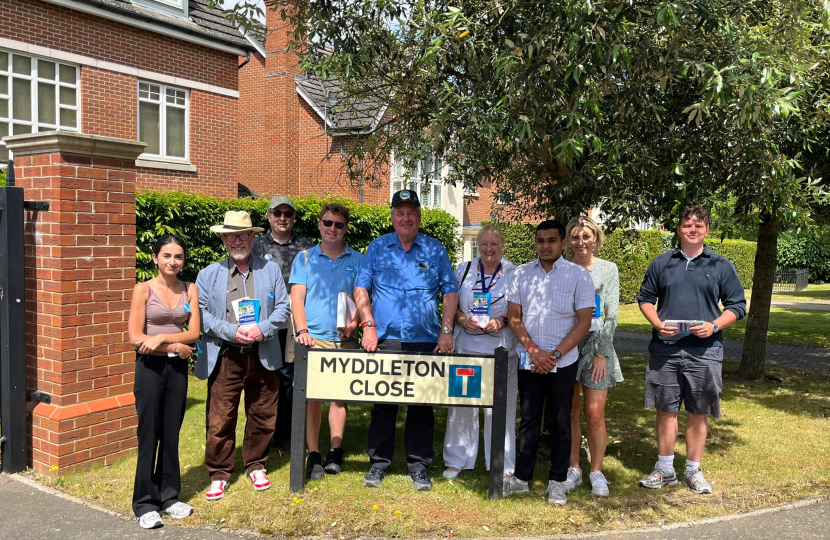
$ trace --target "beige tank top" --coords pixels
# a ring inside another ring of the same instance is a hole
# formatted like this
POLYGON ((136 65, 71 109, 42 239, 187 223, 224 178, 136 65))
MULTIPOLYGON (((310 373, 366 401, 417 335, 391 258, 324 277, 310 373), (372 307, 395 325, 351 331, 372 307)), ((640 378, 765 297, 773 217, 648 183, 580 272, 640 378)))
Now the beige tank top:
MULTIPOLYGON (((149 295, 146 304, 146 311, 145 334, 151 336, 168 333, 179 333, 184 331, 184 326, 187 321, 191 307, 188 302, 188 283, 184 283, 185 291, 180 296, 179 300, 174 308, 169 308, 153 290, 148 283, 149 295)), ((167 352, 157 352, 151 354, 158 356, 167 356, 167 352)))

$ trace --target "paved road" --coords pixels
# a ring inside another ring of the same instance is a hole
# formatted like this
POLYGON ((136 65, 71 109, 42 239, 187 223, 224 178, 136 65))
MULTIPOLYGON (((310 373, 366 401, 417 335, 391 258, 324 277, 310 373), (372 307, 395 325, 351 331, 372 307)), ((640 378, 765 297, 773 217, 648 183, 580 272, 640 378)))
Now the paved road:
MULTIPOLYGON (((774 367, 799 369, 830 374, 830 348, 813 347, 768 343, 767 348, 766 365, 774 367)), ((617 352, 646 353, 651 334, 617 330, 614 344, 617 352)), ((743 340, 724 340, 724 361, 739 362, 743 351, 743 340)))
MULTIPOLYGON (((0 538, 11 540, 105 540, 141 538, 155 538, 173 540, 233 540, 257 535, 204 529, 185 529, 169 524, 160 529, 149 531, 141 530, 133 520, 82 502, 74 498, 42 486, 26 478, 0 474, 0 538)), ((678 524, 645 530, 598 535, 570 535, 544 538, 560 538, 640 540, 696 540, 701 538, 732 540, 776 540, 788 538, 809 539, 827 538, 830 533, 830 499, 818 498, 781 507, 717 519, 678 524)))

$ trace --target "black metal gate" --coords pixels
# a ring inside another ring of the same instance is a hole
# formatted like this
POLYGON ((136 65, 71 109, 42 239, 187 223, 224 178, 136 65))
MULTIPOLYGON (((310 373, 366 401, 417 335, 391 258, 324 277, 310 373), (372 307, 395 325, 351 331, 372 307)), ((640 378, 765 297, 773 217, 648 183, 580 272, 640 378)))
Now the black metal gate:
POLYGON ((0 428, 0 465, 2 472, 13 473, 25 470, 27 464, 26 453, 26 383, 25 333, 24 234, 24 189, 14 187, 14 168, 10 161, 6 188, 0 188, 0 428))

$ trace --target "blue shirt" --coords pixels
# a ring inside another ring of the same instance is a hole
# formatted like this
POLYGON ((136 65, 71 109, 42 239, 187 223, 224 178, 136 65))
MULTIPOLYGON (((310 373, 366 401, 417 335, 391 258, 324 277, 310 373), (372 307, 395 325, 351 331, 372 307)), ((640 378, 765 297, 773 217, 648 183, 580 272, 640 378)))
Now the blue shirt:
POLYGON ((379 339, 394 339, 409 343, 423 342, 436 343, 440 332, 438 317, 438 292, 449 294, 458 292, 457 282, 445 247, 436 239, 418 233, 409 250, 405 251, 397 235, 393 232, 376 239, 370 244, 363 260, 355 286, 372 291, 372 309, 379 339))
POLYGON ((352 294, 356 276, 358 275, 363 255, 347 246, 345 252, 333 260, 321 250, 319 244, 306 251, 302 251, 297 254, 292 265, 289 283, 306 286, 305 305, 307 329, 312 337, 330 341, 340 341, 336 324, 338 294, 342 291, 352 294))

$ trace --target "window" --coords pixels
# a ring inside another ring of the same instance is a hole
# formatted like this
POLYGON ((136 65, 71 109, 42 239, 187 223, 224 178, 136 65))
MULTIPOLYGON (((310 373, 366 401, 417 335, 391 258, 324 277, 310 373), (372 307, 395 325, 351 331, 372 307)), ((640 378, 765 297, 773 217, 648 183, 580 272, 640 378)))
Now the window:
POLYGON ((471 237, 470 241, 471 251, 471 260, 476 258, 479 254, 479 249, 477 241, 477 237, 471 237))
POLYGON ((417 191, 422 206, 429 208, 441 208, 443 182, 441 173, 442 167, 442 159, 431 156, 419 161, 414 175, 404 169, 401 162, 392 157, 391 194, 405 188, 417 191))
MULTIPOLYGON (((79 91, 79 69, 75 66, 18 54, 0 51, 0 138, 10 135, 59 130, 78 131, 79 91)), ((9 160, 9 152, 4 143, 0 142, 0 163, 9 160)))
POLYGON ((148 156, 166 159, 186 160, 188 144, 188 92, 185 90, 147 82, 139 82, 138 91, 138 99, 139 127, 138 140, 147 144, 143 156, 148 156))

